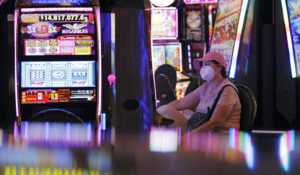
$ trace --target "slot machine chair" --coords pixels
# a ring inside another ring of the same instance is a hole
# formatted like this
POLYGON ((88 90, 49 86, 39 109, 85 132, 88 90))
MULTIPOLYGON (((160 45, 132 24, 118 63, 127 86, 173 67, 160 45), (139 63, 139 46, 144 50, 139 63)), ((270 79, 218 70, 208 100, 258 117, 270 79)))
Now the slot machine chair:
POLYGON ((254 123, 256 117, 257 105, 255 97, 251 89, 244 85, 236 85, 237 89, 238 89, 238 93, 241 104, 242 109, 241 110, 240 129, 242 131, 251 132, 253 127, 253 123, 254 123))
POLYGON ((160 65, 156 70, 155 73, 155 77, 161 74, 162 74, 166 75, 170 82, 171 86, 174 90, 174 92, 176 87, 177 81, 177 76, 176 71, 174 67, 168 64, 162 64, 164 65, 160 65))
POLYGON ((170 82, 168 77, 164 74, 160 74, 155 77, 156 92, 157 100, 161 101, 160 102, 159 106, 168 104, 169 103, 175 100, 176 100, 176 95, 175 91, 172 86, 170 82))

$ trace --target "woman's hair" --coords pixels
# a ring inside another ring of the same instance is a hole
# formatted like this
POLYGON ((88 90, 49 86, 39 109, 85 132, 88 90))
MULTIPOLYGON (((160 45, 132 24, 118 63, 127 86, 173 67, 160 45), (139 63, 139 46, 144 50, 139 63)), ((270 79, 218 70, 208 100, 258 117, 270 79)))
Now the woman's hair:
MULTIPOLYGON (((221 72, 222 77, 226 79, 227 77, 226 70, 227 69, 223 66, 222 65, 221 72)), ((217 65, 220 65, 217 61, 213 60, 212 61, 213 63, 217 65)))

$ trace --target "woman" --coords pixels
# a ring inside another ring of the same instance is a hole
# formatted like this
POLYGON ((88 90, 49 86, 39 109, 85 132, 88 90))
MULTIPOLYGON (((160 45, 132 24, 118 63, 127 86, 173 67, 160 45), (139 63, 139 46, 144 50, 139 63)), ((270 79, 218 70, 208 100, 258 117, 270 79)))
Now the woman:
POLYGON ((206 80, 206 82, 195 90, 183 98, 172 102, 158 108, 158 113, 159 113, 166 118, 174 120, 173 126, 177 127, 181 127, 183 131, 192 130, 192 132, 207 131, 215 131, 228 132, 229 128, 234 128, 239 129, 241 106, 237 92, 237 90, 233 83, 226 77, 226 63, 224 57, 220 54, 216 52, 208 52, 203 58, 194 60, 194 64, 195 68, 200 69, 200 75, 202 79, 206 80), (207 114, 208 110, 212 109, 214 103, 219 93, 224 86, 224 88, 220 94, 219 98, 213 111, 210 120, 205 123, 195 127, 195 118, 198 119, 200 114, 207 114), (183 116, 180 111, 186 110, 187 109, 195 111, 190 120, 183 116))

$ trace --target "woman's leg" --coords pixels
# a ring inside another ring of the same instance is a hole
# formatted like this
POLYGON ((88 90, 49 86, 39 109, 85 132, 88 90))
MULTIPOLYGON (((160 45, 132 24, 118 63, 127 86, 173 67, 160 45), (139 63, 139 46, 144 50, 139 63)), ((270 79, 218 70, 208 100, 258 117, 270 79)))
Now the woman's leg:
POLYGON ((157 112, 164 117, 168 119, 170 119, 174 120, 174 122, 171 126, 177 127, 181 127, 184 132, 188 129, 187 128, 188 119, 182 115, 180 111, 177 110, 171 106, 167 105, 163 105, 157 109, 157 112))

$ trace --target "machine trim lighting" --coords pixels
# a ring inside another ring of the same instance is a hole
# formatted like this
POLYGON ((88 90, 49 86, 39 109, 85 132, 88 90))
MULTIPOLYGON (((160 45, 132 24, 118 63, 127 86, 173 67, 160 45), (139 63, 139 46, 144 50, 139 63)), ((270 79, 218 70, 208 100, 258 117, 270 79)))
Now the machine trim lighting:
POLYGON ((233 53, 231 65, 229 77, 232 78, 236 77, 235 76, 236 69, 237 65, 238 52, 240 44, 241 39, 242 31, 244 24, 246 13, 249 1, 250 0, 243 0, 243 2, 240 16, 238 26, 236 39, 235 41, 233 53))
POLYGON ((21 11, 22 13, 37 12, 42 12, 46 11, 53 12, 63 12, 67 11, 84 12, 92 12, 93 10, 93 8, 91 7, 75 7, 77 8, 71 7, 62 7, 64 8, 59 7, 55 8, 57 7, 46 7, 44 8, 22 8, 21 11))
POLYGON ((211 4, 218 3, 218 0, 184 0, 184 3, 188 5, 197 4, 211 4))
MULTIPOLYGON (((290 23, 291 22, 292 24, 292 20, 289 21, 289 17, 287 9, 287 2, 291 2, 292 1, 281 0, 282 8, 283 12, 283 16, 286 33, 288 49, 289 52, 290 64, 292 78, 296 78, 297 74, 296 69, 295 57, 295 53, 293 49, 297 49, 295 47, 295 43, 296 45, 295 40, 293 45, 292 34, 290 23)), ((298 69, 298 76, 300 76, 300 72, 298 69)), ((299 6, 298 9, 296 10, 299 10, 299 6)))

